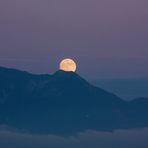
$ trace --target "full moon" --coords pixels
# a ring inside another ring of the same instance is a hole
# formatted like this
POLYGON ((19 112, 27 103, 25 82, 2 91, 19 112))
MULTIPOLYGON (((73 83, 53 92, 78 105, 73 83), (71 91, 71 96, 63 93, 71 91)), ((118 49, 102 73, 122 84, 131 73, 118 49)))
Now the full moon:
POLYGON ((64 71, 71 72, 69 71, 75 72, 77 67, 76 62, 75 64, 74 60, 67 58, 68 59, 63 59, 60 63, 59 67, 61 71, 62 70, 64 71))

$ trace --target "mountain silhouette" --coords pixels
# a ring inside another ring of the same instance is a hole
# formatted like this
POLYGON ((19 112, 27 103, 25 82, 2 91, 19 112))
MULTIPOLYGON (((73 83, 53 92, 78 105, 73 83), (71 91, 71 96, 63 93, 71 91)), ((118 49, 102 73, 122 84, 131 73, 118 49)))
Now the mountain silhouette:
POLYGON ((69 135, 78 133, 84 131, 88 130, 105 131, 112 131, 116 129, 120 129, 139 128, 148 127, 148 99, 144 98, 139 98, 129 102, 125 101, 119 97, 114 94, 92 85, 82 78, 77 74, 73 72, 65 72, 61 70, 58 71, 52 75, 37 75, 31 74, 27 72, 11 69, 0 67, 0 124, 19 129, 29 131, 34 133, 51 134, 56 134, 69 135))

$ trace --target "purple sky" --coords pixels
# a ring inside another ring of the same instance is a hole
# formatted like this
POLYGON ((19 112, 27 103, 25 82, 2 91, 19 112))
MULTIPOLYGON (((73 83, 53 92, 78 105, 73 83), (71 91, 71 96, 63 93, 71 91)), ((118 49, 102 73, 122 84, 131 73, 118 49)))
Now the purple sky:
POLYGON ((78 73, 88 78, 115 78, 138 77, 148 77, 148 0, 0 0, 0 65, 25 70, 36 73, 54 73, 58 68, 58 64, 61 59, 65 57, 70 57, 75 59, 78 64, 78 73))

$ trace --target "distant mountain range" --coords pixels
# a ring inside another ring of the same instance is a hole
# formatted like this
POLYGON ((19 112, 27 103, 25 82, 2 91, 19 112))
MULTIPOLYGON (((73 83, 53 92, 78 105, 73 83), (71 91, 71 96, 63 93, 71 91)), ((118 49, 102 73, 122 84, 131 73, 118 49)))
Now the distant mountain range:
POLYGON ((144 98, 139 98, 129 102, 123 100, 117 96, 100 88, 94 86, 89 83, 74 72, 66 72, 59 70, 55 74, 51 75, 36 75, 21 71, 17 70, 0 67, 0 124, 19 129, 29 131, 33 133, 52 134, 56 134, 69 135, 88 130, 107 131, 112 131, 115 129, 120 129, 139 128, 148 127, 148 99, 144 98))

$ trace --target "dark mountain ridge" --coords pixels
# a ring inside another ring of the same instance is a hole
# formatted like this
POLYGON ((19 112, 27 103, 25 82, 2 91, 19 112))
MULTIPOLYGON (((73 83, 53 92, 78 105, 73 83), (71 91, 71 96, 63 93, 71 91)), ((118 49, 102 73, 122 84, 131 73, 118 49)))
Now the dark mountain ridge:
POLYGON ((148 119, 147 115, 148 111, 148 103, 147 99, 137 99, 128 103, 117 96, 102 89, 97 87, 93 86, 74 72, 65 72, 60 70, 52 75, 36 75, 21 71, 1 67, 0 70, 0 124, 7 125, 14 128, 23 129, 36 133, 48 133, 69 135, 87 130, 102 130, 111 131, 115 129, 136 128, 148 127, 148 119))

